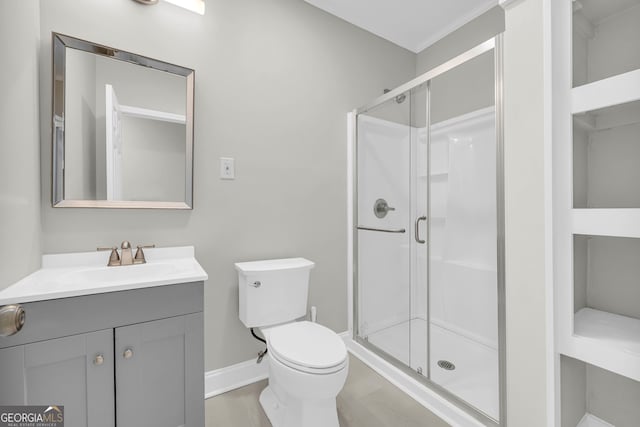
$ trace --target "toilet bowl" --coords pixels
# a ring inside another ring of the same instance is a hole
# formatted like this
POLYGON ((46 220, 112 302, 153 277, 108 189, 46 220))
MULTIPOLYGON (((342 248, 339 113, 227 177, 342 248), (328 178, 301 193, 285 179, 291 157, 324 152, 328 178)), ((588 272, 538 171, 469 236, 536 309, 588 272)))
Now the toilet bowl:
POLYGON ((336 397, 344 385, 348 372, 348 360, 346 348, 341 338, 334 331, 315 323, 304 321, 263 329, 268 344, 269 384, 260 395, 260 402, 268 417, 274 427, 339 427, 336 405, 336 397))
POLYGON ((336 397, 344 385, 348 372, 348 358, 345 344, 335 332, 317 323, 305 321, 295 321, 306 314, 309 279, 309 273, 315 264, 303 258, 283 259, 235 263, 239 279, 239 317, 247 328, 260 328, 267 341, 269 372, 269 384, 261 394, 259 400, 273 427, 339 427, 336 403, 336 397))

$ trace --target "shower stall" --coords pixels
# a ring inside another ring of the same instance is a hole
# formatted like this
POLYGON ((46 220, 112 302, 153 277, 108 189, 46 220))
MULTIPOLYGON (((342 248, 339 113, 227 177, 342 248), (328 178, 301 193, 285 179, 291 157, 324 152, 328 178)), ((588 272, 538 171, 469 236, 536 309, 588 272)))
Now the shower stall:
POLYGON ((355 341, 423 384, 482 424, 499 425, 504 416, 504 311, 503 220, 500 35, 433 69, 350 114, 352 166, 353 329, 355 341))

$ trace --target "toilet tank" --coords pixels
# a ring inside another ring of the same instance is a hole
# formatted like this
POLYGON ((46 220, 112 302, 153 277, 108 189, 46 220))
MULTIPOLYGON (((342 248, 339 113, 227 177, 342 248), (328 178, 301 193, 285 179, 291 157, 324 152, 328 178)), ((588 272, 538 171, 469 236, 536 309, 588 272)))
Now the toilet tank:
POLYGON ((312 261, 302 258, 290 258, 236 263, 235 267, 238 273, 239 283, 239 317, 246 327, 264 327, 295 320, 306 314, 310 271, 315 265, 312 261))

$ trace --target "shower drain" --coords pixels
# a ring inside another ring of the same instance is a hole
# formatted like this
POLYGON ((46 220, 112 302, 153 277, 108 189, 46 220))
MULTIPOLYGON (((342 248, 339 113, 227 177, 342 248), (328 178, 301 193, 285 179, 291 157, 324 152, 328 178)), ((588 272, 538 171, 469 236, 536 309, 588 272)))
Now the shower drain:
POLYGON ((437 363, 438 366, 443 369, 448 370, 455 370, 455 364, 452 363, 452 362, 445 360, 439 360, 437 363))

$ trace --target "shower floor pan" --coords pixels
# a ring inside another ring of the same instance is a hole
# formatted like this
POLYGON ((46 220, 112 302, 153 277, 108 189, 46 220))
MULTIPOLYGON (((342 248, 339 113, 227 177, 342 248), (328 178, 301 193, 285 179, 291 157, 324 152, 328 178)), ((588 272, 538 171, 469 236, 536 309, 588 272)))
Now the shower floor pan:
MULTIPOLYGON (((494 419, 498 418, 499 399, 498 388, 498 354, 496 349, 449 330, 432 322, 431 327, 431 360, 430 373, 432 381, 446 389, 494 419), (452 364, 456 367, 452 369, 447 362, 452 364)), ((427 322, 423 319, 413 319, 367 335, 369 342, 418 372, 427 375, 427 322)))

